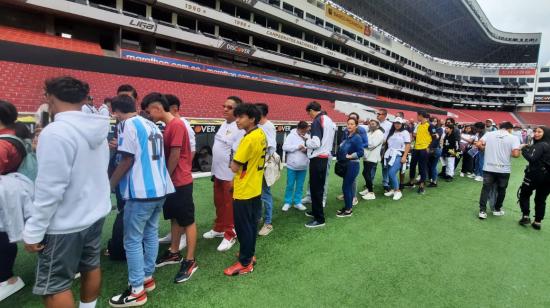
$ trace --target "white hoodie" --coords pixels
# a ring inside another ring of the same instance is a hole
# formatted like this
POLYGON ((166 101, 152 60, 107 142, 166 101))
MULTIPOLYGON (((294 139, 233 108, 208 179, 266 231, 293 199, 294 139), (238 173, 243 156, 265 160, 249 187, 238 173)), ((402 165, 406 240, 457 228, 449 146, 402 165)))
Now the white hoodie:
POLYGON ((38 171, 35 187, 34 211, 31 217, 27 220, 23 234, 23 238, 26 243, 33 244, 41 242, 46 234, 67 234, 81 231, 87 228, 108 214, 111 208, 110 193, 110 186, 107 171, 109 159, 109 151, 107 143, 107 135, 109 131, 109 117, 93 114, 87 114, 77 111, 70 111, 57 114, 54 121, 43 130, 39 138, 37 151, 38 171))
POLYGON ((308 168, 309 160, 307 154, 299 150, 300 146, 301 145, 305 147, 305 142, 303 138, 299 136, 296 129, 292 129, 288 136, 286 138, 282 147, 283 151, 287 152, 286 163, 288 168, 294 170, 305 170, 308 168))

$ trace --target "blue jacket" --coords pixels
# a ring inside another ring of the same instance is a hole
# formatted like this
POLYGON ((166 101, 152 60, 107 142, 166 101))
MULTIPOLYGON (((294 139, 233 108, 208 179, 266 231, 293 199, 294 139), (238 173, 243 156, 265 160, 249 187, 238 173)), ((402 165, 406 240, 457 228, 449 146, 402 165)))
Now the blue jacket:
POLYGON ((340 161, 348 160, 345 156, 349 154, 353 155, 353 160, 356 160, 364 156, 364 151, 363 142, 360 136, 356 133, 351 136, 346 138, 342 143, 338 151, 337 158, 340 161))
MULTIPOLYGON (((362 126, 358 126, 357 129, 357 133, 360 137, 362 141, 363 148, 368 148, 368 137, 367 130, 362 126)), ((344 131, 343 141, 344 139, 345 141, 348 137, 349 133, 347 129, 347 127, 344 131)))

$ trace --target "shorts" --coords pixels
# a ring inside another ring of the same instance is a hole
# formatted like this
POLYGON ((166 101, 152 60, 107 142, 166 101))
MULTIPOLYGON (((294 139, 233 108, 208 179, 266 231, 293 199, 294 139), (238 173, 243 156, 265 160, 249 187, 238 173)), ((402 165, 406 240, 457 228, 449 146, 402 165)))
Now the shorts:
POLYGON ((186 227, 193 224, 195 221, 195 209, 193 199, 193 183, 187 185, 178 187, 175 188, 175 193, 167 195, 163 208, 164 219, 167 220, 175 219, 180 227, 186 227))
POLYGON ((45 247, 38 255, 35 284, 33 290, 34 295, 48 295, 57 294, 70 289, 73 281, 77 273, 85 273, 99 268, 100 264, 100 252, 101 234, 104 221, 104 217, 86 229, 78 232, 67 234, 46 234, 43 243, 45 247))

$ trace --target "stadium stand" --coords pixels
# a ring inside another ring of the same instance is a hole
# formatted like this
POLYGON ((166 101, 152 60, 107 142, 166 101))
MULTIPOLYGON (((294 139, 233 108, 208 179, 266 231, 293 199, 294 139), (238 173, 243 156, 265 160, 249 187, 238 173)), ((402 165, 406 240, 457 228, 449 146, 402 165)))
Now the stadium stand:
POLYGON ((523 123, 527 125, 546 125, 544 126, 550 127, 550 113, 540 112, 518 112, 517 114, 518 118, 520 118, 523 123))
POLYGON ((458 115, 457 121, 464 123, 471 123, 480 121, 482 122, 488 119, 492 119, 496 123, 500 123, 506 121, 508 121, 514 124, 522 124, 511 112, 493 111, 470 110, 468 109, 447 109, 448 112, 458 115))
POLYGON ((99 55, 103 55, 103 52, 99 45, 89 42, 74 39, 70 39, 52 35, 9 27, 4 26, 0 26, 0 40, 45 47, 65 50, 68 51, 76 52, 99 55))

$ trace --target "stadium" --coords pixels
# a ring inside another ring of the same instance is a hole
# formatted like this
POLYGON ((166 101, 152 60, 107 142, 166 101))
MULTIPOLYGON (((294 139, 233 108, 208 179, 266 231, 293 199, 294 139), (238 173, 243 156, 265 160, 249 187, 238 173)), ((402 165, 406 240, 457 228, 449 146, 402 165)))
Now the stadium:
MULTIPOLYGON (((211 149, 223 119, 220 106, 229 96, 237 96, 248 102, 261 102, 269 105, 269 118, 277 128, 277 152, 284 158, 283 141, 300 120, 309 120, 305 111, 310 101, 317 101, 339 128, 332 150, 338 149, 349 113, 356 112, 362 120, 374 119, 378 110, 386 109, 391 120, 401 111, 407 121, 414 122, 420 110, 444 121, 448 117, 463 125, 491 120, 495 123, 508 122, 520 127, 550 126, 550 82, 548 67, 538 68, 542 33, 511 33, 494 28, 476 0, 412 1, 278 0, 0 0, 0 98, 16 105, 21 120, 34 129, 36 112, 44 102, 44 79, 67 75, 89 82, 91 96, 96 105, 116 95, 118 85, 131 84, 142 97, 151 92, 171 93, 181 100, 180 114, 190 122, 197 139, 196 149, 211 149)), ((550 298, 542 286, 550 282, 542 270, 531 267, 548 264, 541 252, 549 247, 544 233, 536 238, 491 220, 488 228, 473 220, 480 184, 458 178, 460 186, 441 183, 439 191, 422 196, 411 195, 406 205, 388 207, 381 198, 358 208, 368 219, 332 227, 314 235, 300 229, 302 216, 285 214, 279 210, 285 185, 276 185, 273 194, 279 234, 258 242, 259 260, 266 263, 252 276, 239 281, 219 278, 223 265, 234 259, 234 252, 215 256, 212 242, 199 241, 198 256, 201 266, 198 277, 184 286, 158 283, 165 289, 151 301, 150 307, 177 307, 185 305, 235 307, 256 305, 309 307, 314 306, 492 306, 549 305, 550 298)), ((194 173, 198 228, 205 231, 214 217, 209 171, 194 173)), ((105 260, 102 293, 98 307, 106 306, 109 295, 124 286, 125 265, 105 260)), ((505 204, 510 215, 504 218, 511 225, 520 213, 514 200, 526 162, 516 160, 505 204)), ((0 306, 40 307, 40 298, 31 295, 30 287, 1 302, 0 306)), ((29 283, 33 280, 34 256, 18 257, 16 268, 29 283)), ((339 193, 341 180, 330 177, 329 204, 339 193)), ((161 271, 156 279, 170 281, 172 273, 161 271)), ((109 233, 115 214, 108 216, 104 233, 109 233)), ((161 234, 169 229, 168 224, 161 224, 161 234)))

